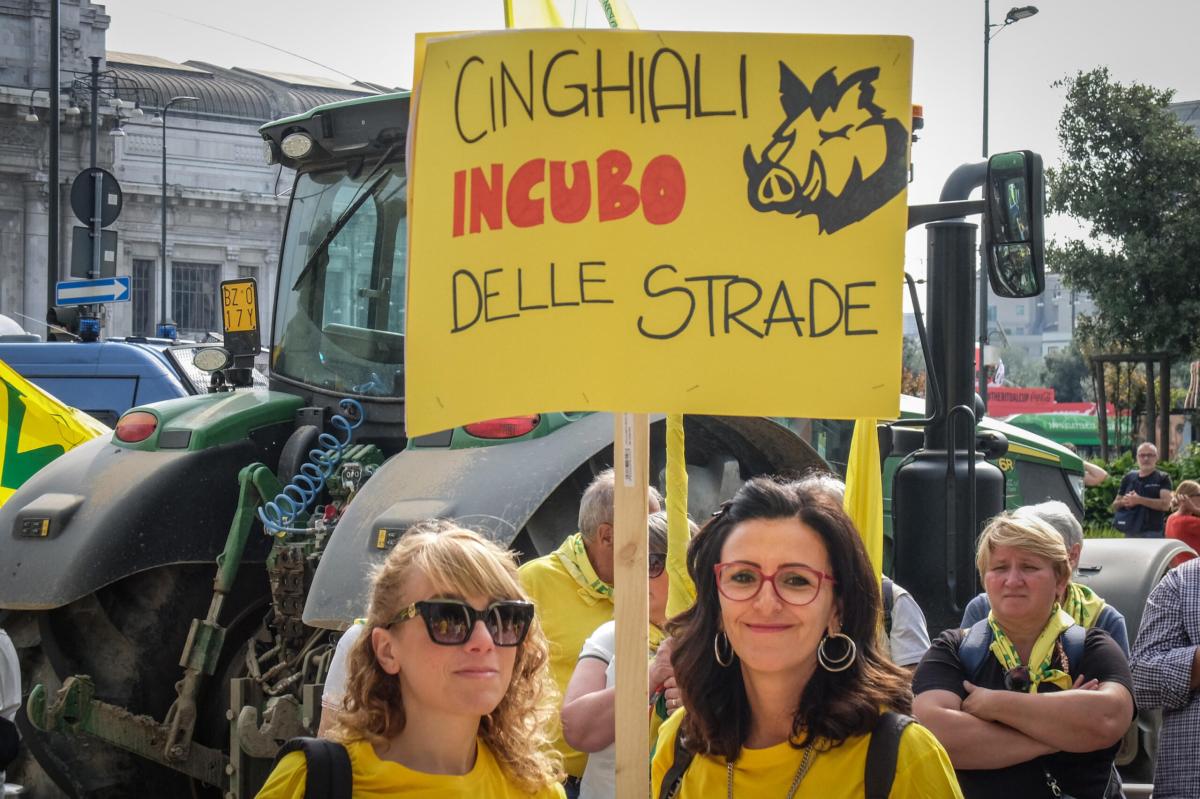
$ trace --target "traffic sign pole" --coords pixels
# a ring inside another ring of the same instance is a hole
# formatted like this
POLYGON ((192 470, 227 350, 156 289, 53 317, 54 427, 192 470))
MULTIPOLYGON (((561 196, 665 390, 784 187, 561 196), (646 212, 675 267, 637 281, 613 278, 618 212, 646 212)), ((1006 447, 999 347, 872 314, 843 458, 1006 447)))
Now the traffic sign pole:
MULTIPOLYGON (((100 173, 92 172, 93 196, 92 217, 91 221, 93 241, 97 243, 101 242, 102 229, 103 177, 100 173)), ((101 273, 101 246, 93 246, 91 266, 88 276, 90 278, 98 278, 101 273)))

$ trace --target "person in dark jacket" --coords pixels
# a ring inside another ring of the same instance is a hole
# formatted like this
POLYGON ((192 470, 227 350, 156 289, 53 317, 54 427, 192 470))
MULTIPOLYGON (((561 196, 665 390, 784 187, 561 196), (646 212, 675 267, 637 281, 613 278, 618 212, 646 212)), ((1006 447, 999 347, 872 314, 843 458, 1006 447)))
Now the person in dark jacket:
POLYGON ((1157 446, 1146 441, 1137 448, 1138 469, 1131 471, 1124 476, 1111 507, 1114 513, 1114 526, 1128 537, 1143 538, 1162 538, 1167 513, 1170 509, 1172 484, 1169 475, 1156 468, 1159 456, 1157 446))

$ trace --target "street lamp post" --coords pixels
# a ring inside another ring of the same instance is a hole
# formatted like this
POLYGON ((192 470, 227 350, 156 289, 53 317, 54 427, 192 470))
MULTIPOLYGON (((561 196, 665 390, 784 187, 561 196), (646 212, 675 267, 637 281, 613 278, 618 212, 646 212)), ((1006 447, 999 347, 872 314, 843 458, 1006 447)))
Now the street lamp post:
MULTIPOLYGON (((991 39, 1007 26, 1038 13, 1037 7, 1033 6, 1012 7, 1006 15, 1004 23, 992 24, 990 20, 990 0, 984 0, 983 60, 982 137, 982 158, 987 159, 989 155, 988 135, 989 129, 989 55, 991 39), (992 28, 1000 28, 993 35, 992 28)), ((981 250, 978 297, 979 365, 978 379, 979 394, 986 407, 987 397, 987 374, 985 360, 985 348, 988 342, 988 296, 986 266, 986 258, 981 250)), ((986 226, 980 241, 987 247, 986 226)), ((988 225, 985 217, 983 224, 988 225)))
POLYGON ((162 163, 161 222, 160 263, 161 318, 156 331, 158 336, 166 338, 176 338, 175 324, 168 313, 167 286, 167 135, 168 112, 171 106, 178 102, 198 102, 199 98, 191 96, 174 96, 163 105, 162 112, 162 163))

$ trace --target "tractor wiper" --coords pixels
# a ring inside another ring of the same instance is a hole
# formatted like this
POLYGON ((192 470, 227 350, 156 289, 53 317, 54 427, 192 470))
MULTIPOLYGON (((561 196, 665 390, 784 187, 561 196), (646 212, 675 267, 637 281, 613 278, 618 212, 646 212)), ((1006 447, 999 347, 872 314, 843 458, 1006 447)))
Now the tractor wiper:
POLYGON ((378 191, 386 179, 394 173, 390 167, 380 171, 390 156, 397 148, 399 144, 393 144, 380 158, 368 179, 370 185, 365 181, 359 192, 334 222, 307 260, 292 286, 292 291, 296 291, 317 261, 325 252, 335 238, 366 201, 378 191))

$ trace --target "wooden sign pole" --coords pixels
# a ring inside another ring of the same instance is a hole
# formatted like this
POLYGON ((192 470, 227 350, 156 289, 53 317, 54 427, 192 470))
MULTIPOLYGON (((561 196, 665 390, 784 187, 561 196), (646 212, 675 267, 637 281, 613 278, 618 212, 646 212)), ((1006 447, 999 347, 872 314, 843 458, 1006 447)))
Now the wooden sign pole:
POLYGON ((616 799, 643 799, 649 795, 648 656, 648 504, 649 424, 647 414, 615 414, 614 458, 615 462, 614 523, 614 587, 616 646, 616 799))

